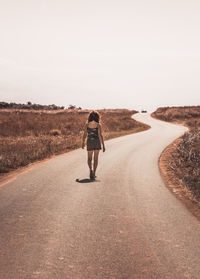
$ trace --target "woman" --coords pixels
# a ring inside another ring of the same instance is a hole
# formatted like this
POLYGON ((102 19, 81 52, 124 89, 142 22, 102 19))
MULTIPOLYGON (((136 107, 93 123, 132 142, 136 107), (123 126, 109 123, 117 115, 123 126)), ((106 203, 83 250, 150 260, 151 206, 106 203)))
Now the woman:
POLYGON ((96 175, 96 168, 97 170, 99 152, 101 149, 101 143, 103 147, 103 152, 105 152, 105 148, 104 141, 102 134, 102 130, 100 122, 100 117, 98 113, 99 112, 93 111, 89 113, 88 120, 86 123, 84 128, 84 132, 82 140, 82 147, 84 150, 86 135, 87 137, 87 142, 88 160, 88 164, 90 171, 90 179, 95 179, 96 175), (94 153, 94 157, 93 168, 92 170, 92 159, 94 153))

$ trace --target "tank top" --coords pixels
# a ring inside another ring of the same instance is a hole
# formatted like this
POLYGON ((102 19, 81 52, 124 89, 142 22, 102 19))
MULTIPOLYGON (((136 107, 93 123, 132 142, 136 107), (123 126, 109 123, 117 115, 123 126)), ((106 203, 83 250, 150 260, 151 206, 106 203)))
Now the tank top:
POLYGON ((98 132, 98 127, 94 128, 87 127, 88 136, 86 137, 90 140, 92 140, 99 139, 98 132))

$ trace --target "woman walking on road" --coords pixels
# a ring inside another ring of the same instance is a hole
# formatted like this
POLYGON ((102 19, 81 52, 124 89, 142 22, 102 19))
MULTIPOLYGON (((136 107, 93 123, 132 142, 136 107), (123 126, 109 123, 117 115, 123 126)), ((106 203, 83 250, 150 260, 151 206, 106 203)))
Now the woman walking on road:
POLYGON ((95 179, 96 175, 96 168, 97 170, 99 152, 101 149, 101 143, 103 147, 103 152, 105 152, 105 148, 104 141, 102 134, 102 127, 100 123, 100 117, 98 112, 94 111, 90 112, 90 113, 88 117, 88 121, 86 123, 84 128, 84 132, 82 140, 82 147, 84 150, 86 135, 87 137, 87 142, 88 160, 88 164, 90 171, 90 177, 91 179, 95 179), (93 169, 92 166, 92 159, 94 159, 93 164, 93 169))

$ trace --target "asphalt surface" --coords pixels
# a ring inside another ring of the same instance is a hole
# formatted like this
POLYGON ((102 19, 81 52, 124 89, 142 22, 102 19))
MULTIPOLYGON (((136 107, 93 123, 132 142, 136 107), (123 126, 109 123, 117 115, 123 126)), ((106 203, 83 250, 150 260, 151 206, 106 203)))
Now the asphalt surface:
POLYGON ((153 126, 150 130, 106 141, 106 153, 100 152, 96 182, 91 182, 88 178, 89 171, 86 162, 86 150, 79 149, 57 157, 41 164, 34 166, 31 170, 16 177, 16 179, 0 187, 0 279, 97 279, 147 279, 156 278, 163 279, 200 278, 200 225, 198 221, 184 206, 165 186, 159 173, 158 162, 159 155, 166 146, 185 131, 184 127, 166 123, 153 119, 147 114, 136 114, 135 118, 153 126))

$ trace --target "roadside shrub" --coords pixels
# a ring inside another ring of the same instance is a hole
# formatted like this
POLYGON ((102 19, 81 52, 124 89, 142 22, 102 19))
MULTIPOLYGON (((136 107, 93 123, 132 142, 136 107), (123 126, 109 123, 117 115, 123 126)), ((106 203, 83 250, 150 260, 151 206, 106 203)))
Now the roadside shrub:
POLYGON ((176 150, 172 153, 170 155, 171 158, 168 163, 169 169, 173 170, 175 176, 182 180, 184 184, 196 199, 196 200, 200 201, 200 145, 200 129, 199 131, 200 123, 200 106, 186 106, 184 107, 161 107, 156 110, 152 115, 154 117, 161 120, 183 124, 189 128, 189 132, 185 133, 181 138, 176 150))
POLYGON ((171 155, 171 162, 169 162, 169 165, 173 167, 172 168, 177 176, 182 180, 185 185, 193 195, 196 199, 200 201, 200 148, 199 150, 200 142, 200 130, 193 130, 183 135, 179 144, 177 147, 176 151, 172 154, 171 155))
POLYGON ((57 136, 61 135, 61 131, 57 129, 52 129, 54 130, 50 130, 49 134, 53 136, 57 136))

